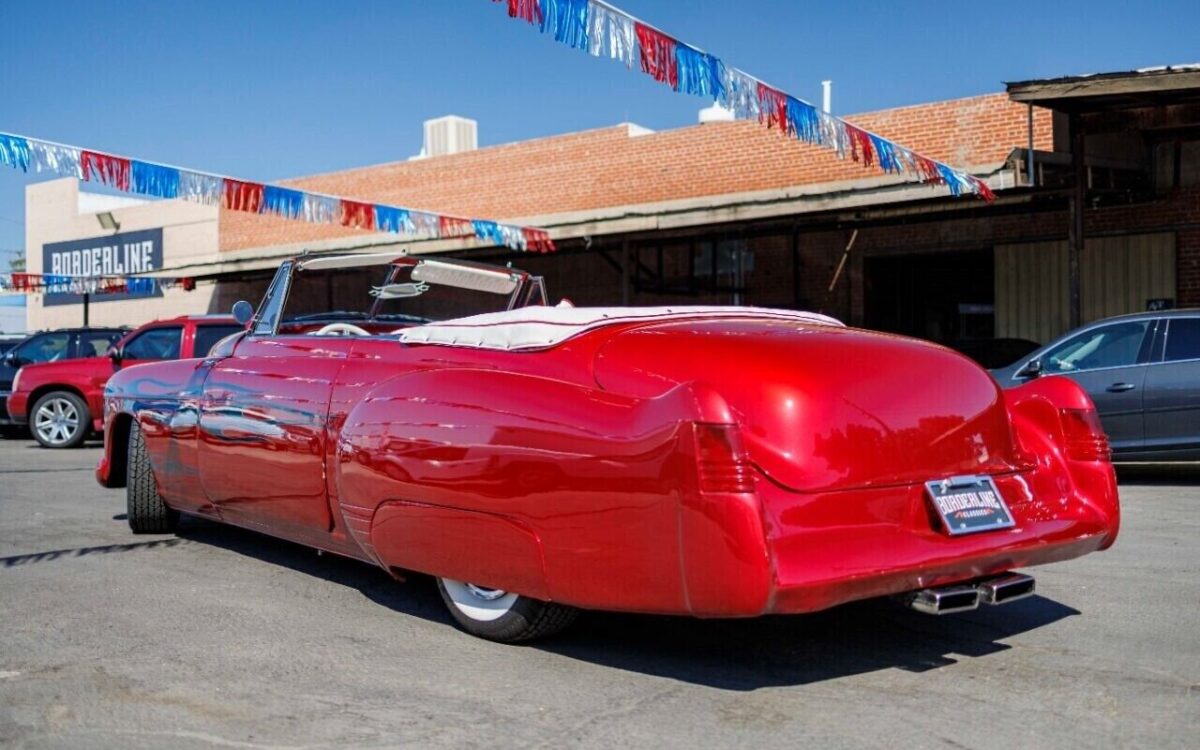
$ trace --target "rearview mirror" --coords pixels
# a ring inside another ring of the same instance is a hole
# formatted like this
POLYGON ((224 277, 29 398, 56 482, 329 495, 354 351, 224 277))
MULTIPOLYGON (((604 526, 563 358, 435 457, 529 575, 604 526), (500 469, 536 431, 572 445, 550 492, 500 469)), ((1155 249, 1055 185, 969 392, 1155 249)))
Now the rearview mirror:
POLYGON ((15 351, 10 351, 5 353, 3 357, 3 363, 8 366, 14 368, 18 366, 17 357, 15 351))
POLYGON ((239 300, 232 306, 232 314, 237 323, 244 326, 253 318, 254 312, 254 307, 248 302, 243 300, 239 300))
POLYGON ((1017 377, 1033 378, 1037 377, 1042 373, 1043 367, 1042 362, 1040 358, 1035 358, 1029 362, 1017 372, 1017 377))

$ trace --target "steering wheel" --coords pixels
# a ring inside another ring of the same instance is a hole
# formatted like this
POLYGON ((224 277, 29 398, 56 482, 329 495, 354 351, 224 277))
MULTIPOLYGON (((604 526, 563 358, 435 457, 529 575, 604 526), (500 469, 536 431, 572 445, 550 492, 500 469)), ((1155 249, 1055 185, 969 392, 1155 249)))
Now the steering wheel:
POLYGON ((349 335, 370 337, 371 333, 357 326, 346 323, 331 323, 310 334, 318 336, 331 335, 349 335))

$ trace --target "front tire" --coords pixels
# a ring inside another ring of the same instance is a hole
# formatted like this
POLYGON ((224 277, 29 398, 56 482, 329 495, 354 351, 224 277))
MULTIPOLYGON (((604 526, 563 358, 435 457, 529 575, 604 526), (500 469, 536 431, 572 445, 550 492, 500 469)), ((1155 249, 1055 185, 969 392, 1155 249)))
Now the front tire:
POLYGON ((127 518, 129 526, 135 534, 154 533, 173 533, 178 526, 179 513, 164 504, 157 490, 157 485, 152 471, 141 428, 135 421, 130 427, 128 443, 126 492, 127 496, 127 518))
POLYGON ((564 629, 574 621, 578 613, 576 608, 538 600, 497 589, 490 589, 451 579, 437 578, 438 588, 444 603, 457 624, 466 632, 485 639, 505 643, 523 642, 550 636, 564 629))
POLYGON ((54 391, 41 396, 35 403, 30 413, 30 426, 33 436, 43 447, 55 449, 75 448, 82 444, 86 438, 91 424, 91 417, 85 401, 74 393, 67 391, 54 391))

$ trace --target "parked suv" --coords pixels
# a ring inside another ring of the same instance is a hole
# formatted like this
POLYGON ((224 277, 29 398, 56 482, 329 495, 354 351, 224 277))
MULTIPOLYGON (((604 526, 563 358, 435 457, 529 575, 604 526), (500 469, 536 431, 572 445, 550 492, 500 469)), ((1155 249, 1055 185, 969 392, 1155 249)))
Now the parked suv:
POLYGON ((1067 334, 1033 352, 1009 367, 991 371, 1002 387, 1013 387, 1036 377, 1067 376, 1085 388, 1095 404, 1112 446, 1114 460, 1200 460, 1200 309, 1133 314, 1102 320, 1067 334))
POLYGON ((16 432, 20 427, 9 415, 7 404, 17 371, 26 365, 79 358, 102 357, 108 348, 130 329, 126 327, 102 327, 98 328, 69 328, 35 333, 24 337, 0 356, 0 430, 7 432, 16 432))
POLYGON ((144 362, 200 357, 204 357, 217 341, 243 329, 231 316, 180 316, 149 323, 125 335, 107 350, 108 356, 25 366, 19 371, 9 399, 9 412, 16 423, 28 423, 35 439, 46 448, 67 448, 79 446, 91 432, 102 430, 104 385, 115 371, 144 362))

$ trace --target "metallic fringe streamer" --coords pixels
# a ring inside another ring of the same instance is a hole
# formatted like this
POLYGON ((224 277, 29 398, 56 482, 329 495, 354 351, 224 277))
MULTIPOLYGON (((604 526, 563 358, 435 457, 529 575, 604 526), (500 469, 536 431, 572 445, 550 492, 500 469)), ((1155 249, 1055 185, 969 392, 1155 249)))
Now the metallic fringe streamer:
POLYGON ((374 205, 350 200, 342 199, 340 203, 340 223, 346 227, 367 230, 373 230, 375 226, 375 218, 374 205))
POLYGON ((179 197, 189 201, 208 206, 218 206, 221 202, 223 187, 223 179, 216 176, 180 170, 179 197))
POLYGON ((759 121, 766 124, 768 128, 778 126, 786 132, 787 128, 787 98, 785 94, 759 81, 757 88, 759 103, 759 121))
POLYGON ((666 83, 678 91, 678 71, 676 61, 676 40, 652 28, 637 22, 635 28, 639 44, 641 70, 657 81, 666 83))
POLYGON ((758 94, 758 82, 746 74, 734 68, 727 68, 725 79, 725 101, 719 101, 725 108, 733 111, 738 119, 759 120, 760 112, 758 94))
POLYGON ((180 186, 180 173, 178 169, 134 160, 131 167, 131 191, 137 193, 157 197, 171 199, 178 197, 180 186))
POLYGON ((623 14, 615 12, 607 7, 589 2, 589 13, 588 52, 594 56, 605 56, 623 62, 627 68, 632 69, 636 49, 635 31, 633 19, 623 14))
POLYGON ((130 160, 102 153, 84 150, 81 154, 81 169, 82 179, 86 181, 96 181, 123 191, 128 191, 130 183, 130 160))
POLYGON ((27 172, 30 164, 30 155, 29 144, 26 139, 6 134, 0 133, 0 162, 27 172))
POLYGON ((520 227, 509 225, 501 225, 500 230, 503 244, 511 249, 525 251, 527 248, 524 233, 520 227))
POLYGON ((419 237, 428 238, 437 238, 441 237, 440 230, 440 218, 438 215, 419 211, 410 211, 410 219, 414 229, 414 234, 419 237))
POLYGON ((82 176, 80 165, 80 150, 78 149, 33 141, 29 143, 30 148, 31 162, 38 172, 49 171, 65 176, 71 176, 81 180, 82 176))
POLYGON ((678 83, 677 90, 690 94, 698 95, 718 101, 726 100, 724 64, 712 55, 698 51, 685 44, 676 42, 676 65, 678 73, 678 83))
POLYGON ((888 173, 898 173, 901 171, 895 152, 895 147, 893 143, 873 133, 868 133, 869 138, 877 156, 879 168, 888 173))
POLYGON ((471 220, 476 238, 482 241, 497 245, 504 245, 505 243, 498 224, 494 221, 478 220, 471 220))
POLYGON ((227 209, 256 213, 261 211, 263 200, 264 185, 257 183, 248 182, 229 178, 224 178, 224 185, 222 206, 227 209))
MULTIPOLYGON (((542 18, 541 4, 540 0, 507 0, 508 11, 508 15, 513 18, 520 18, 532 24, 541 22, 542 18)), ((495 2, 502 2, 505 0, 492 0, 495 2)))
POLYGON ((823 135, 820 121, 815 106, 787 95, 786 100, 787 130, 790 135, 811 144, 821 144, 823 135))
POLYGON ((312 223, 325 224, 335 223, 340 220, 340 203, 338 199, 327 196, 304 193, 302 215, 305 221, 312 223))
POLYGON ((414 234, 414 228, 409 216, 409 211, 406 209, 382 205, 376 205, 374 209, 375 213, 375 223, 377 230, 400 234, 414 234))
POLYGON ((438 217, 439 221, 439 237, 443 239, 454 238, 472 237, 476 234, 474 228, 470 220, 449 216, 443 215, 438 217))
POLYGON ((304 195, 301 191, 269 185, 264 185, 261 212, 268 213, 291 219, 299 218, 303 211, 304 195))
POLYGON ((543 33, 553 33, 555 40, 577 49, 590 49, 589 39, 590 27, 589 10, 592 4, 587 0, 543 0, 541 28, 543 33))

